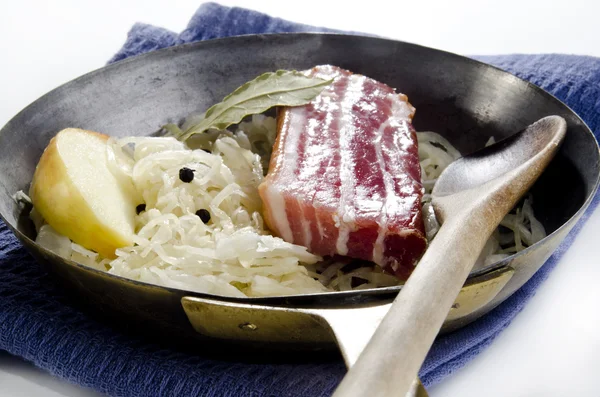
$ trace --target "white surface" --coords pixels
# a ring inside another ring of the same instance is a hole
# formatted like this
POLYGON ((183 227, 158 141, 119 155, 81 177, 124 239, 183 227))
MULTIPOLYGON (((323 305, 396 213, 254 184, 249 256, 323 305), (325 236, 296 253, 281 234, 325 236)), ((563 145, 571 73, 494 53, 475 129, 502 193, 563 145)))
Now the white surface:
POLYGON ((21 397, 43 396, 46 397, 101 397, 102 394, 66 382, 45 372, 25 361, 19 358, 10 355, 0 350, 0 396, 21 397))
MULTIPOLYGON (((600 312, 597 307, 600 297, 597 281, 600 277, 600 245, 595 241, 600 232, 600 213, 596 212, 561 262, 527 307, 490 347, 457 373, 430 391, 431 397, 580 396, 596 396, 600 394, 600 312)), ((507 0, 500 2, 470 0, 393 2, 370 0, 362 6, 342 6, 337 2, 313 1, 293 2, 249 0, 227 0, 220 4, 246 6, 288 19, 315 25, 373 33, 464 54, 525 53, 559 52, 600 56, 596 24, 600 6, 597 1, 574 0, 550 6, 548 1, 528 1, 507 0)), ((162 2, 157 0, 107 1, 5 1, 0 6, 0 88, 0 126, 42 94, 71 79, 102 66, 122 44, 131 25, 137 21, 158 25, 181 32, 201 1, 162 2)), ((97 394, 61 381, 16 358, 0 353, 0 397, 31 396, 97 396, 97 394)))

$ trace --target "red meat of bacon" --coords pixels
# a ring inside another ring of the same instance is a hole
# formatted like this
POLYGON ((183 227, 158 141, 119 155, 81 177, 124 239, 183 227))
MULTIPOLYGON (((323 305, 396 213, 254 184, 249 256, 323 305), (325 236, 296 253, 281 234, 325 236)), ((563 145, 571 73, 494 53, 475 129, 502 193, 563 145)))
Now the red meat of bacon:
POLYGON ((426 248, 421 210, 421 201, 423 192, 416 135, 411 123, 414 112, 405 95, 396 93, 392 88, 375 80, 332 66, 327 65, 316 67, 305 73, 322 78, 335 80, 317 97, 306 106, 285 108, 278 113, 278 134, 273 151, 268 174, 259 191, 265 207, 264 213, 267 224, 274 233, 289 242, 305 246, 312 252, 324 256, 335 254, 372 261, 402 279, 406 279, 426 248))

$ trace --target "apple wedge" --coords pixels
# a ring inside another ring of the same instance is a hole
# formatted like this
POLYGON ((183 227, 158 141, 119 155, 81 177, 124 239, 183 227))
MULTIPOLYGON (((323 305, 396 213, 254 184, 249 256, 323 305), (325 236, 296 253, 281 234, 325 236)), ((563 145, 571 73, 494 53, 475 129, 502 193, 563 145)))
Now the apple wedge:
POLYGON ((30 196, 34 206, 50 226, 73 241, 108 258, 115 258, 115 249, 133 244, 135 208, 137 204, 134 198, 110 171, 107 162, 107 135, 73 128, 69 128, 61 131, 52 139, 42 155, 34 174, 30 189, 30 196))

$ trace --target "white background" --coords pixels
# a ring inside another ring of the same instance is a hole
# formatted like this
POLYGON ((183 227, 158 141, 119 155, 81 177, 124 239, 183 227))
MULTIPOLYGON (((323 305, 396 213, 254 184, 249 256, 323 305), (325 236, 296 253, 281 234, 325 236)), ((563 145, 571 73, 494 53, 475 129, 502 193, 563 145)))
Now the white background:
MULTIPOLYGON (((600 279, 600 247, 595 236, 600 236, 600 213, 596 212, 558 266, 525 309, 491 346, 461 370, 429 391, 432 397, 507 396, 600 396, 600 289, 597 284, 600 279)), ((552 0, 528 1, 506 0, 502 1, 468 0, 438 1, 389 1, 371 0, 351 6, 346 2, 304 0, 299 2, 248 0, 230 0, 220 4, 244 6, 296 21, 321 26, 373 33, 464 54, 535 53, 568 53, 600 56, 597 26, 600 5, 597 1, 571 0, 554 5, 552 0)), ((41 95, 67 81, 104 65, 122 44, 131 25, 138 21, 162 26, 178 32, 184 28, 201 1, 41 1, 3 1, 0 8, 0 126, 6 122, 21 109, 41 95)), ((98 394, 63 382, 8 354, 0 352, 0 397, 31 396, 94 396, 98 394)))

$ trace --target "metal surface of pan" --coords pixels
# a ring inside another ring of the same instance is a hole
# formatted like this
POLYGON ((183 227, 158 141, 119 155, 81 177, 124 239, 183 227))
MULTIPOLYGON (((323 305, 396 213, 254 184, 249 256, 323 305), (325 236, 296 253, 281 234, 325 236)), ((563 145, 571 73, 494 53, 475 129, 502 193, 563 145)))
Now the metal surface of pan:
POLYGON ((526 282, 554 251, 583 213, 597 189, 600 171, 598 146, 592 133, 580 118, 561 102, 539 88, 498 69, 464 57, 407 43, 377 38, 331 34, 275 34, 241 36, 173 47, 123 61, 87 74, 56 89, 34 102, 11 120, 0 132, 0 214, 27 248, 72 290, 113 321, 126 325, 141 324, 149 331, 166 332, 187 341, 216 338, 253 348, 324 349, 340 343, 348 363, 353 361, 353 339, 375 327, 400 287, 371 290, 281 297, 236 299, 155 286, 110 275, 60 258, 35 244, 32 226, 13 200, 12 195, 19 190, 27 191, 37 162, 50 139, 63 128, 74 127, 97 131, 114 136, 151 135, 167 122, 179 122, 190 114, 204 111, 238 86, 264 72, 279 69, 306 69, 318 64, 333 64, 381 81, 406 94, 417 110, 413 125, 419 131, 430 130, 442 134, 465 154, 481 148, 492 135, 499 141, 548 115, 560 115, 567 121, 567 135, 559 153, 532 189, 535 211, 549 234, 544 240, 502 262, 472 272, 445 323, 444 331, 462 327, 497 306, 526 282))

